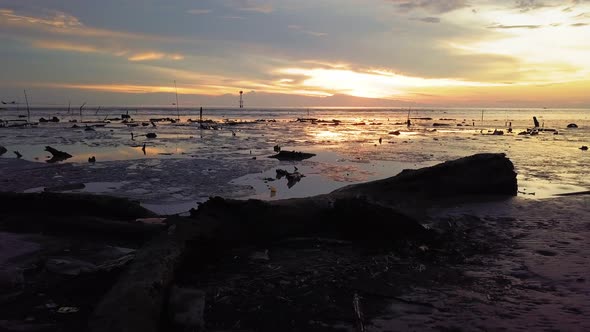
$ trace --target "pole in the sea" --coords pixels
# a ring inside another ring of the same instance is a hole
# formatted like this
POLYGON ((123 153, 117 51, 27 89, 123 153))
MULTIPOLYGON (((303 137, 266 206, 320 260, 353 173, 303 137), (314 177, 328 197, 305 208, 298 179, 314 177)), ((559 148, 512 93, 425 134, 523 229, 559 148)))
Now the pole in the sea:
POLYGON ((24 90, 24 94, 27 107, 27 117, 29 123, 30 121, 30 109, 28 101, 28 99, 27 95, 26 90, 24 90))
POLYGON ((481 123, 482 127, 483 126, 484 114, 484 110, 482 110, 481 123))
POLYGON ((202 123, 202 119, 203 109, 204 108, 200 107, 199 118, 199 123, 203 124, 202 123))
POLYGON ((238 92, 240 93, 240 97, 239 108, 243 108, 243 91, 238 92))
POLYGON ((177 120, 180 120, 179 111, 178 95, 177 90, 176 81, 174 80, 175 91, 176 99, 176 104, 177 116, 177 120))

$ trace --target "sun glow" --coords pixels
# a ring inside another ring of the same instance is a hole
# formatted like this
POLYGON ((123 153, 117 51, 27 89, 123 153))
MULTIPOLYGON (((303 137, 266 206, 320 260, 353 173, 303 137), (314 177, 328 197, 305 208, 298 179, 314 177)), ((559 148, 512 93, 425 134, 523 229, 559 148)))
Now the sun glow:
POLYGON ((500 86, 504 84, 492 83, 473 82, 451 79, 432 79, 406 76, 383 70, 370 70, 363 72, 341 69, 333 69, 317 68, 313 69, 293 68, 278 69, 278 73, 285 75, 299 76, 304 78, 301 84, 308 88, 323 89, 328 92, 343 94, 347 94, 358 97, 373 98, 389 98, 407 94, 409 89, 414 88, 439 87, 471 87, 500 86))

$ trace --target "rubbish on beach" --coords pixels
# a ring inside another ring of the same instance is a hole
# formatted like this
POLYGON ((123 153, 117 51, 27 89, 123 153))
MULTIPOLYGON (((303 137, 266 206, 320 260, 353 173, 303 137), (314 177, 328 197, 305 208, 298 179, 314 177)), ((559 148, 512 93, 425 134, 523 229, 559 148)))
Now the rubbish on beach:
POLYGON ((272 156, 269 156, 269 158, 275 158, 282 161, 299 161, 311 158, 317 155, 310 153, 299 152, 293 151, 281 151, 277 154, 272 156))

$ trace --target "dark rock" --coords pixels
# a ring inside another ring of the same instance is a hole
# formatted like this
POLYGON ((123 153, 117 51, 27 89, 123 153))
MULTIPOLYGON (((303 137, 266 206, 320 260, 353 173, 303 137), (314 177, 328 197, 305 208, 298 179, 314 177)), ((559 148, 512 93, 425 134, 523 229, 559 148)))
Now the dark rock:
POLYGON ((0 156, 4 154, 8 151, 5 147, 0 145, 0 156))
POLYGON ((433 125, 431 126, 436 127, 443 127, 450 126, 450 124, 440 123, 433 123, 433 125))
POLYGON ((581 149, 579 150, 586 151, 588 150, 588 146, 583 146, 579 148, 581 149))
POLYGON ((91 163, 95 163, 96 161, 96 160, 95 156, 91 156, 93 157, 88 158, 88 162, 91 163))
POLYGON ((279 145, 275 145, 273 148, 274 151, 278 153, 279 152, 281 151, 281 147, 279 145))
POLYGON ((281 151, 277 154, 269 157, 270 158, 275 158, 282 161, 299 161, 311 158, 317 155, 310 153, 299 152, 293 151, 281 151))
POLYGON ((146 134, 146 137, 151 139, 156 138, 157 138, 157 134, 155 133, 150 133, 146 134))
POLYGON ((574 123, 571 123, 567 125, 567 128, 578 128, 578 125, 574 123))
POLYGON ((390 135, 395 135, 397 136, 401 134, 402 133, 398 130, 393 131, 389 132, 390 135))

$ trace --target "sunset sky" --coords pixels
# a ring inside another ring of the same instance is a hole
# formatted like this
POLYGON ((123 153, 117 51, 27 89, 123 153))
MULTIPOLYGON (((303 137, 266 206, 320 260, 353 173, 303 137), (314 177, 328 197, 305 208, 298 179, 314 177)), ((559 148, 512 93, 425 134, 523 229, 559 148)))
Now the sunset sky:
POLYGON ((120 0, 84 1, 70 0, 0 0, 0 99, 22 101, 22 90, 26 88, 35 104, 63 105, 87 102, 94 105, 172 105, 176 81, 182 106, 237 106, 239 90, 244 90, 247 106, 395 106, 590 107, 590 0, 505 0, 501 1, 481 0, 209 0, 190 1, 120 0))

